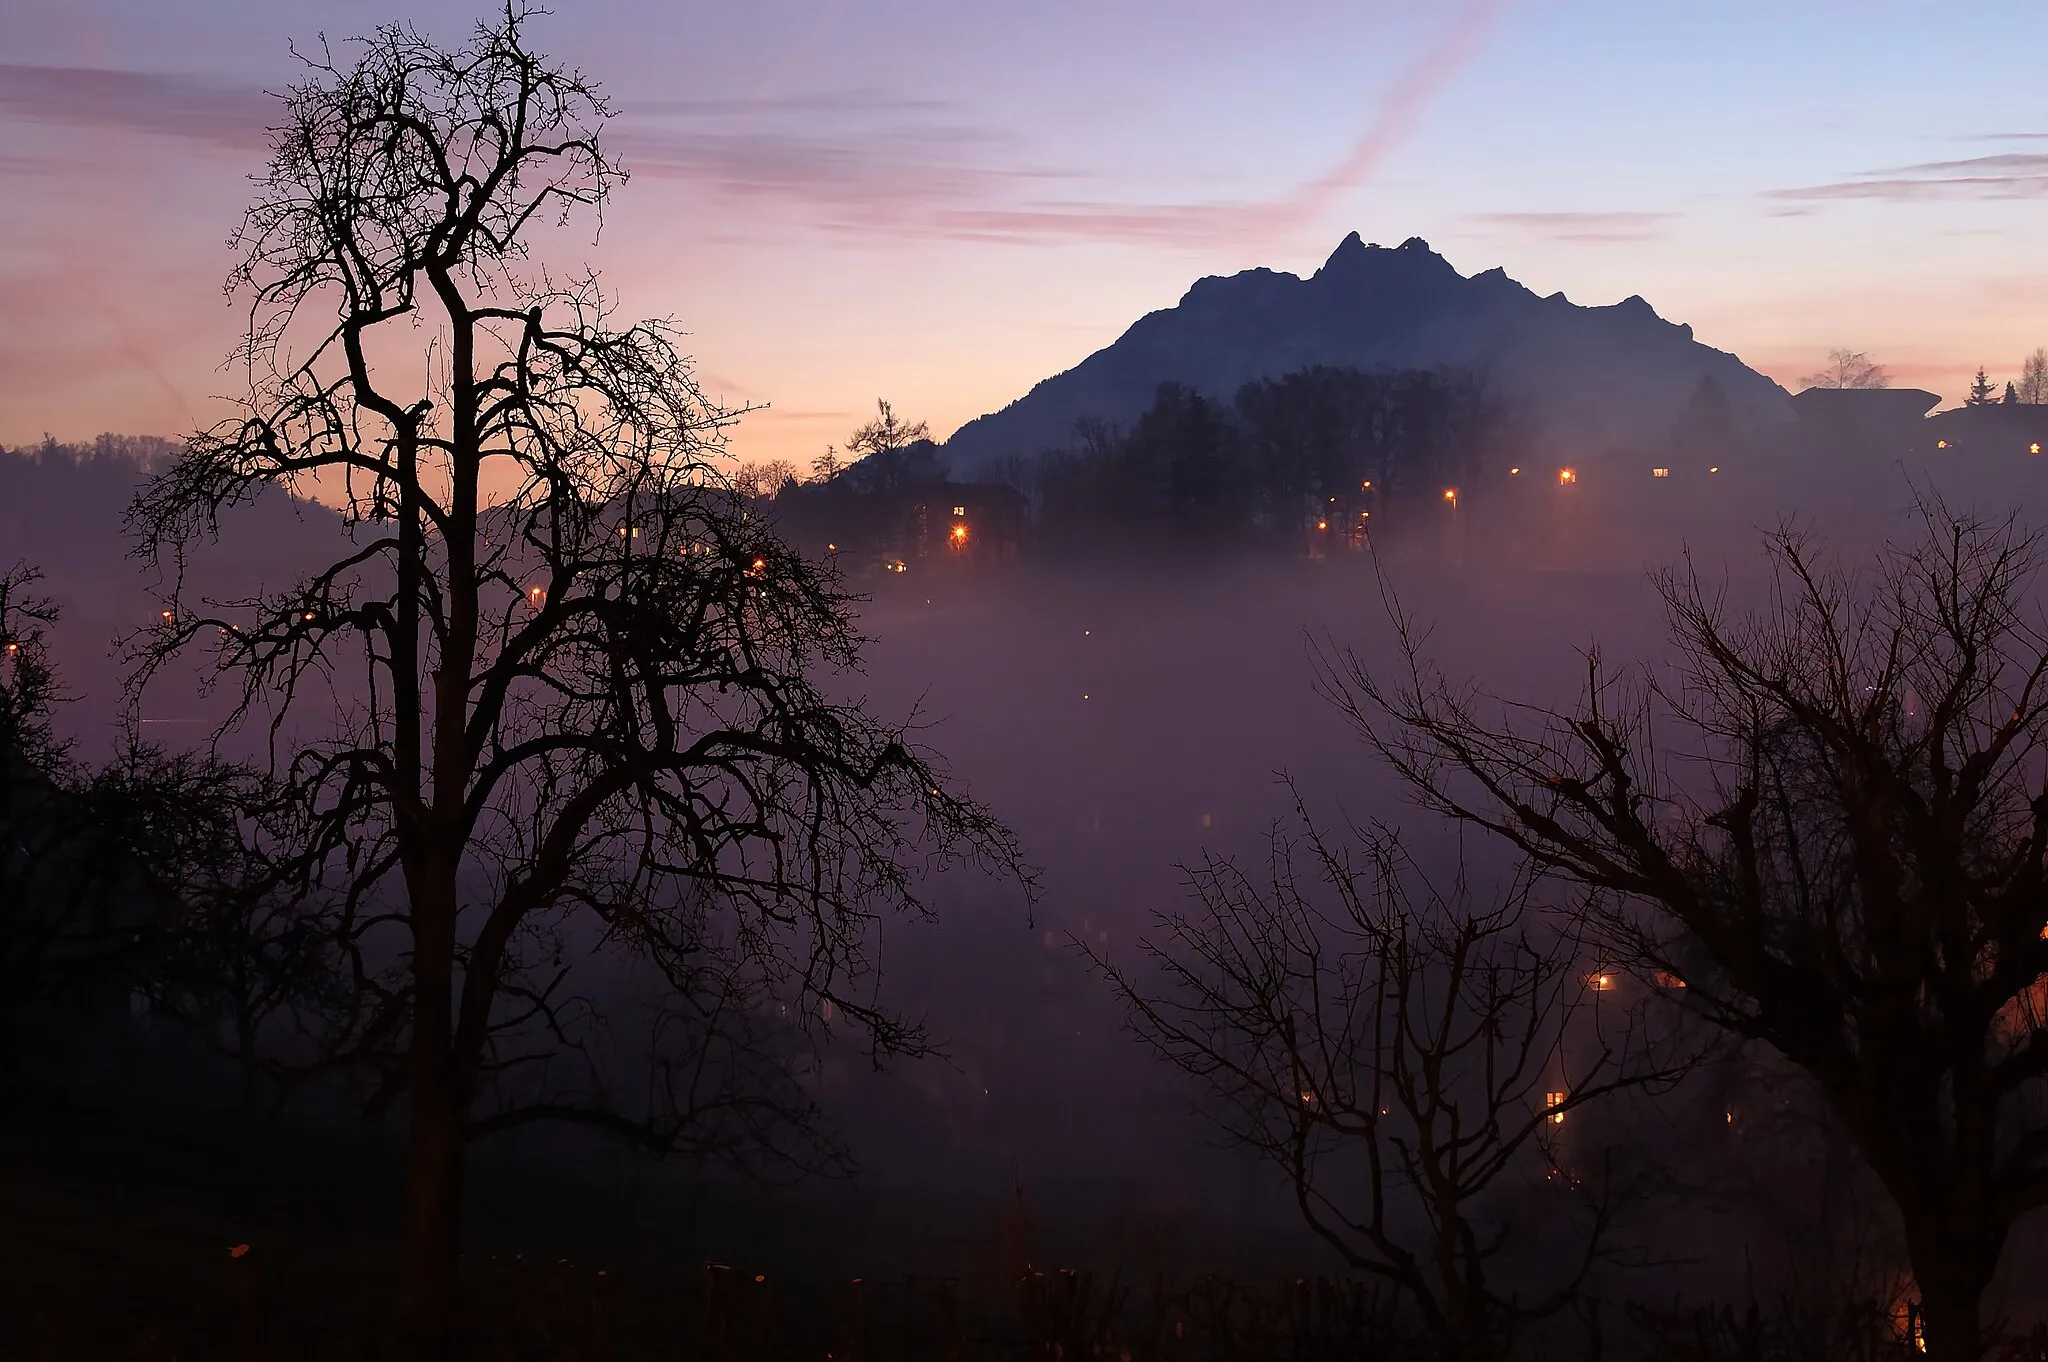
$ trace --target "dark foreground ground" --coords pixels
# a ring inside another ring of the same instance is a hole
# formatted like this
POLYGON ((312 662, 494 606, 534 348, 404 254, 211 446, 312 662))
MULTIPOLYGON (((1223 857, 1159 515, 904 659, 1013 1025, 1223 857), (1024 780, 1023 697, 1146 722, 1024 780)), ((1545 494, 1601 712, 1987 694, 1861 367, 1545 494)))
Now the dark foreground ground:
MULTIPOLYGON (((1029 1208, 991 1219, 962 1209, 969 1226, 935 1240, 937 1269, 850 1273, 814 1240, 842 1232, 825 1213, 809 1224, 766 1198, 676 1198, 672 1188, 495 1165, 476 1170, 465 1280, 470 1356, 480 1362, 746 1362, 1116 1358, 1134 1362, 1303 1362, 1430 1356, 1363 1282, 1264 1269, 1217 1245, 1215 1271, 1098 1267, 1034 1262, 1029 1208), (747 1251, 721 1260, 703 1251, 722 1242, 747 1251)), ((213 1109, 46 1090, 14 1093, 0 1121, 0 1358, 43 1362, 374 1359, 395 1355, 388 1327, 396 1291, 394 1164, 374 1140, 272 1127, 213 1109)), ((1578 1312, 1532 1343, 1541 1357, 1669 1358, 1681 1362, 1867 1362, 1912 1357, 1875 1303, 1787 1313, 1761 1285, 1754 1305, 1652 1309, 1616 1303, 1578 1312)), ((2039 1336, 2009 1360, 2048 1358, 2039 1336)))

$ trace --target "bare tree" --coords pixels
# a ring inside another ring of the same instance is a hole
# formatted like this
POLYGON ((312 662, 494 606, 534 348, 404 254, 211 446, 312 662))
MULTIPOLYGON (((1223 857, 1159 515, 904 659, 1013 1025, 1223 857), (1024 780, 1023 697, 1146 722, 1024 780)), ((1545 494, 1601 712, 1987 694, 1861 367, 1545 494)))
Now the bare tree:
POLYGON ((2048 404, 2048 348, 2038 348, 2025 358, 2015 394, 2017 402, 2031 404, 2048 404))
POLYGON ((324 47, 285 97, 268 170, 236 240, 243 254, 230 285, 250 311, 240 358, 251 380, 241 417, 192 438, 187 454, 145 487, 130 516, 142 552, 166 571, 165 622, 138 643, 138 688, 199 641, 237 700, 229 727, 264 718, 276 776, 299 804, 337 912, 349 988, 330 1021, 328 1060, 367 1076, 371 1109, 401 1104, 407 1123, 408 1210, 404 1313, 417 1355, 444 1358, 452 1346, 463 1154, 475 1139, 549 1120, 611 1133, 654 1151, 797 1159, 816 1146, 776 1144, 782 1121, 807 1111, 762 1063, 798 1057, 784 1033, 828 1015, 862 1029, 878 1055, 920 1052, 925 1035, 877 999, 875 939, 892 912, 918 910, 921 869, 967 859, 1022 877, 1014 839, 983 809, 956 792, 911 730, 829 696, 830 678, 857 665, 861 641, 839 580, 774 537, 718 472, 725 413, 704 400, 665 323, 617 326, 592 276, 566 282, 526 263, 534 228, 599 208, 623 177, 597 140, 609 107, 592 84, 529 48, 527 13, 516 1, 453 49, 396 26, 355 42, 352 63, 324 47), (193 598, 183 585, 183 545, 218 532, 231 509, 274 487, 338 501, 352 538, 327 566, 286 587, 231 600, 193 598), (606 989, 637 989, 654 1014, 633 1083, 606 1041, 606 989))
POLYGON ((1560 1138, 1566 1119, 1615 1094, 1674 1081, 1687 1066, 1655 1057, 1641 1009, 1611 1006, 1615 977, 1583 962, 1573 917, 1538 909, 1539 876, 1517 875, 1495 904, 1476 906, 1463 879, 1442 890, 1428 881, 1383 828, 1364 835, 1357 855, 1319 833, 1297 800, 1295 828, 1275 831, 1267 875, 1256 882, 1233 862, 1211 858, 1188 876, 1199 911, 1165 913, 1142 949, 1152 968, 1141 974, 1090 955, 1128 1005, 1135 1032, 1161 1056, 1208 1089, 1211 1116, 1229 1137, 1282 1169, 1304 1221, 1354 1269, 1382 1279, 1404 1294, 1447 1358, 1500 1357, 1527 1326, 1574 1305, 1596 1264, 1616 1250, 1615 1218, 1642 1185, 1591 1155, 1575 1161, 1560 1138), (1548 1261, 1527 1297, 1499 1281, 1502 1258, 1548 1261))
POLYGON ((2015 1221, 2048 1202, 2048 1035, 2048 862, 2048 640, 2039 605, 2042 539, 2012 524, 1962 518, 1931 502, 1919 541, 1885 548, 1868 575, 1846 569, 1790 529, 1767 541, 1778 571, 1767 611, 1736 616, 1690 565, 1658 576, 1676 656, 1673 671, 1610 672, 1593 656, 1586 691, 1576 710, 1501 709, 1430 668, 1403 619, 1399 663, 1376 669, 1353 654, 1325 655, 1324 685, 1427 807, 1497 834, 1537 862, 1622 899, 1603 929, 1617 955, 1684 979, 1686 1003, 1730 1033, 1771 1045, 1813 1080, 1896 1206, 1924 1307, 1928 1353, 1944 1362, 1975 1362, 1987 1344, 1979 1306, 2015 1221))
POLYGON ((773 498, 786 488, 798 482, 797 471, 794 464, 787 460, 776 459, 753 463, 742 464, 733 476, 734 489, 741 495, 750 499, 773 498))
POLYGON ((905 423, 898 418, 887 400, 877 400, 878 416, 847 437, 846 451, 851 457, 847 470, 868 492, 892 493, 936 471, 931 459, 919 460, 916 456, 919 445, 929 446, 930 436, 926 422, 905 423))
POLYGON ((56 737, 49 719, 63 692, 48 657, 47 629, 58 619, 56 605, 35 591, 41 573, 22 563, 0 574, 0 1078, 12 1075, 19 1062, 19 1019, 23 1010, 48 992, 53 961, 70 929, 69 863, 75 860, 76 829, 59 806, 67 800, 73 769, 67 744, 56 737))
POLYGON ((150 907, 141 924, 139 947, 149 966, 138 974, 138 990, 155 1013, 193 1027, 210 1046, 237 1062, 244 1106, 256 1106, 265 1074, 293 1078, 290 1053, 268 1043, 272 1030, 283 1029, 306 1051, 319 1017, 341 1005, 347 981, 334 945, 335 912, 305 857, 305 810, 259 771, 203 752, 179 752, 132 742, 90 781, 98 815, 148 884, 150 907))
POLYGON ((1818 373, 1803 377, 1800 381, 1802 388, 1853 389, 1881 389, 1890 386, 1890 377, 1882 366, 1871 361, 1865 353, 1841 349, 1830 350, 1828 366, 1818 373))

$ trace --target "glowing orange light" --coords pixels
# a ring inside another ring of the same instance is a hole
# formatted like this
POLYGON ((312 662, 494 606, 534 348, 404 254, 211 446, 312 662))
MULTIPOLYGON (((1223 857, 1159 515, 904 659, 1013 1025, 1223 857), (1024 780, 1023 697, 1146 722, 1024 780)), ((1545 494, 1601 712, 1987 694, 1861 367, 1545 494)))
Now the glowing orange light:
MULTIPOLYGON (((11 642, 6 645, 6 653, 10 656, 18 655, 20 648, 19 643, 11 642)), ((2044 936, 2048 936, 2048 930, 2044 930, 2044 936)))
POLYGON ((1589 975, 1586 981, 1588 988, 1594 991, 1611 991, 1615 986, 1615 976, 1603 972, 1589 975))
POLYGON ((315 612, 307 611, 302 617, 305 622, 310 622, 314 621, 316 617, 315 612))
POLYGON ((232 1259, 239 1259, 247 1255, 250 1250, 250 1246, 245 1243, 230 1247, 229 1254, 232 1259))
POLYGON ((1456 505, 1458 494, 1456 488, 1446 488, 1443 493, 1443 498, 1445 502, 1453 506, 1456 505))
POLYGON ((1945 449, 1949 447, 1949 442, 1944 439, 1937 441, 1937 449, 1945 449))
POLYGON ((1683 989, 1687 986, 1684 980, 1676 974, 1666 971, 1657 971, 1653 977, 1656 984, 1661 987, 1671 989, 1683 989))
POLYGON ((1652 470, 1652 477, 1661 479, 1669 477, 1670 471, 1668 467, 1654 467, 1652 470))
POLYGON ((1369 478, 1361 482, 1361 486, 1362 490, 1369 490, 1372 486, 1372 482, 1369 478))
POLYGON ((955 525, 951 528, 950 535, 952 543, 957 547, 965 543, 969 537, 969 529, 964 523, 955 525))
POLYGON ((1560 1125, 1564 1122, 1565 1114, 1562 1110, 1557 1110, 1566 1102, 1568 1094, 1562 1091, 1552 1091, 1545 1094, 1545 1105, 1549 1110, 1548 1120, 1555 1125, 1560 1125))
POLYGON ((160 618, 167 622, 171 621, 174 617, 173 612, 167 609, 160 612, 160 618))
POLYGON ((1328 527, 1328 521, 1320 518, 1317 523, 1317 527, 1318 531, 1326 531, 1328 527))
POLYGON ((2037 441, 2030 443, 2029 453, 2033 455, 2039 455, 2042 451, 2041 443, 2037 441))
POLYGON ((1719 466, 1710 466, 1708 470, 1709 474, 1718 474, 1720 470, 1719 466))
POLYGON ((765 572, 766 564, 765 559, 757 556, 750 564, 749 571, 750 575, 760 576, 765 572))
POLYGON ((1575 469, 1567 468, 1559 469, 1558 479, 1559 485, 1569 485, 1575 483, 1576 479, 1575 469))
POLYGON ((1509 474, 1512 476, 1518 476, 1520 472, 1520 468, 1517 466, 1509 468, 1509 474))
POLYGON ((827 548, 827 552, 831 554, 836 554, 838 550, 836 543, 828 543, 827 548))

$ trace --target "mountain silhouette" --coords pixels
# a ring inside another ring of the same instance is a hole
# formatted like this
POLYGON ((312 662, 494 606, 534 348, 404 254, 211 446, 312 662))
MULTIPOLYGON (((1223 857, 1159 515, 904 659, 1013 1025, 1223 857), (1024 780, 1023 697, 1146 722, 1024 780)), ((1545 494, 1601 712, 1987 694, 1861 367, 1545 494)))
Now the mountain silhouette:
POLYGON ((1666 321, 1639 295, 1608 307, 1580 307, 1558 293, 1542 298, 1497 268, 1467 278, 1417 237, 1394 249, 1365 244, 1354 231, 1308 279, 1262 268, 1198 280, 1176 306, 1143 316, 1113 343, 998 411, 965 423, 944 446, 956 473, 974 474, 1002 456, 1069 445, 1075 421, 1086 416, 1127 424, 1148 407, 1160 382, 1175 381, 1227 402, 1243 383, 1323 364, 1372 370, 1441 368, 1476 373, 1515 408, 1543 440, 1587 453, 1618 447, 1663 448, 1676 419, 1706 376, 1718 381, 1739 424, 1755 432, 1793 419, 1786 391, 1730 354, 1696 342, 1689 326, 1666 321))

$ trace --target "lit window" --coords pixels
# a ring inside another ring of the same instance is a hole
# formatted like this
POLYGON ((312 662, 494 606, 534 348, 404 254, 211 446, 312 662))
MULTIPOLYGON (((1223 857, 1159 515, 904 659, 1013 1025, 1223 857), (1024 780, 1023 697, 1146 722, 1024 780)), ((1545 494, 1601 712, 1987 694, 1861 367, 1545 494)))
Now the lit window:
POLYGON ((1652 476, 1659 479, 1668 478, 1671 470, 1667 467, 1654 467, 1652 470, 1652 476))
POLYGON ((953 507, 953 515, 956 517, 964 517, 966 513, 966 508, 960 504, 953 507))
POLYGON ((1551 1124, 1558 1125, 1564 1123, 1565 1113, 1560 1109, 1567 1100, 1567 1093, 1560 1091, 1553 1091, 1545 1093, 1545 1106, 1549 1113, 1548 1118, 1551 1124))

